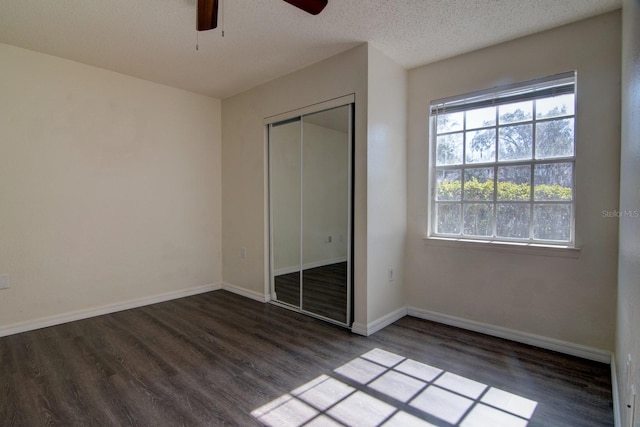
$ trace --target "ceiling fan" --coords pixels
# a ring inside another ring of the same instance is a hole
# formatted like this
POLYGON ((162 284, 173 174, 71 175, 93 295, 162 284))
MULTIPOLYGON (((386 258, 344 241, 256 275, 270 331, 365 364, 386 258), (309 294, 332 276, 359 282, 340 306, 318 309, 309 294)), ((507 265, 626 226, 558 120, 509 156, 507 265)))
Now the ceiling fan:
MULTIPOLYGON (((219 0, 198 0, 197 7, 197 31, 204 31, 216 28, 218 24, 218 8, 219 0)), ((328 0, 283 0, 288 3, 301 9, 313 15, 317 15, 324 9, 328 2, 328 0)))

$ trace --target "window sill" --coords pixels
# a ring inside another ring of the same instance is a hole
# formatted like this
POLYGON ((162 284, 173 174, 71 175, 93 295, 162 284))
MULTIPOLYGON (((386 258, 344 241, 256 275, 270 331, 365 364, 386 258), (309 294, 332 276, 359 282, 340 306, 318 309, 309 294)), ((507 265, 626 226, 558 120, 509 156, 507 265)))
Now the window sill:
POLYGON ((542 256, 570 258, 579 258, 581 250, 575 247, 524 243, 462 239, 424 236, 423 239, 427 245, 432 246, 448 247, 479 250, 485 250, 506 253, 535 255, 542 256))

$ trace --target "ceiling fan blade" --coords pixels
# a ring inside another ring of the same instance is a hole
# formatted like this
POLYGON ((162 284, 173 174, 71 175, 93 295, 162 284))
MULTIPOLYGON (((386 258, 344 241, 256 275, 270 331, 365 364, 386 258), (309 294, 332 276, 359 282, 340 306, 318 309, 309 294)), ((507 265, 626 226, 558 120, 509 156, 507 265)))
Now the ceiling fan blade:
POLYGON ((328 0, 283 0, 288 3, 301 9, 313 15, 319 14, 328 4, 328 0))
POLYGON ((217 27, 218 15, 218 0, 198 0, 197 5, 197 31, 204 31, 213 29, 217 27))

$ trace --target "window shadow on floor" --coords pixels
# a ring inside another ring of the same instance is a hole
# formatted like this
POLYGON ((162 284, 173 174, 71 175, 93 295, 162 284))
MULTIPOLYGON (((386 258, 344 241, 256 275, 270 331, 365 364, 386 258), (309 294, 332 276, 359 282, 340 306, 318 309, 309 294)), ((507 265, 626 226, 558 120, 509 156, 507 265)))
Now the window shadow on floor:
POLYGON ((475 426, 510 427, 527 426, 537 406, 537 402, 526 398, 408 358, 376 348, 252 411, 252 416, 267 426, 383 426, 387 427, 400 426, 452 426, 471 427, 475 426))

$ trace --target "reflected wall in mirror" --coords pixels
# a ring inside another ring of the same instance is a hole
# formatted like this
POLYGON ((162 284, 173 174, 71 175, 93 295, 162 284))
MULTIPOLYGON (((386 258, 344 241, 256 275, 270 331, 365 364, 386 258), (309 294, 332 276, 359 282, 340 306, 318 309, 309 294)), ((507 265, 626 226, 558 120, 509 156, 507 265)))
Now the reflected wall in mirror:
POLYGON ((300 265, 301 243, 301 153, 302 147, 300 143, 302 124, 301 119, 271 125, 269 138, 270 174, 271 235, 272 248, 271 255, 275 273, 272 288, 272 296, 279 301, 298 307, 301 305, 300 279, 301 275, 300 265))
POLYGON ((345 325, 349 324, 351 296, 351 220, 351 170, 350 166, 351 156, 350 105, 306 115, 298 119, 274 124, 270 128, 270 186, 272 265, 272 297, 277 301, 307 313, 345 325))

